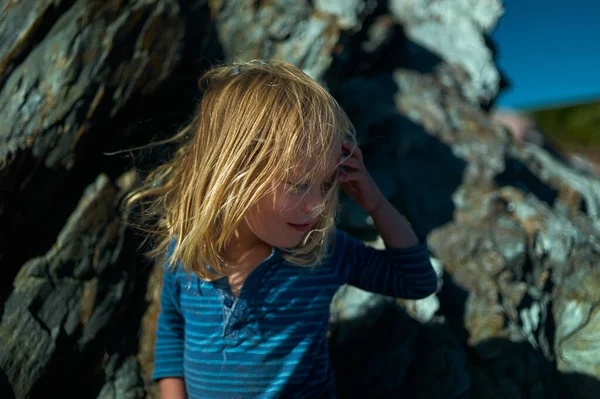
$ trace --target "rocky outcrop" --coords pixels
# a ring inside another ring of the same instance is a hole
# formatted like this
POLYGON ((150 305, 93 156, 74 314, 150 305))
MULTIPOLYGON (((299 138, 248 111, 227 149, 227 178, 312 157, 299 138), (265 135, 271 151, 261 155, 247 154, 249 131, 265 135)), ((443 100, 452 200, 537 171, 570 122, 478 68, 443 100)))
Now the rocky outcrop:
MULTIPOLYGON (((107 364, 117 369, 127 354, 137 352, 137 333, 142 312, 148 267, 137 254, 135 239, 129 239, 116 210, 117 198, 130 188, 131 184, 118 188, 120 176, 134 165, 130 158, 105 154, 148 139, 173 121, 173 116, 188 112, 176 96, 171 103, 176 109, 166 110, 160 99, 171 90, 189 94, 199 74, 181 63, 181 58, 191 53, 186 43, 201 36, 209 41, 203 45, 195 42, 193 53, 204 50, 208 56, 216 46, 209 31, 187 26, 187 17, 200 24, 210 16, 203 4, 181 5, 176 1, 120 1, 70 0, 47 2, 27 0, 0 5, 0 198, 0 258, 2 262, 0 345, 0 397, 26 397, 67 391, 82 397, 96 396, 109 374, 107 364), (155 108, 162 110, 163 116, 148 126, 148 115, 154 115, 155 108), (117 324, 125 338, 115 336, 117 324)), ((183 103, 193 109, 192 93, 183 103)))
POLYGON ((115 210, 119 197, 132 188, 131 173, 120 181, 122 187, 115 187, 105 175, 101 175, 85 192, 81 200, 50 250, 43 256, 32 259, 21 268, 13 284, 14 289, 5 304, 0 329, 0 340, 2 347, 0 354, 0 366, 10 382, 15 398, 36 397, 56 388, 52 380, 64 381, 79 368, 86 368, 88 372, 83 379, 71 382, 70 391, 86 395, 86 384, 93 380, 106 355, 106 342, 111 334, 111 329, 118 328, 118 322, 133 289, 134 265, 135 255, 127 245, 124 228, 115 210))
POLYGON ((451 3, 428 0, 409 1, 393 0, 389 4, 390 12, 403 27, 406 35, 409 40, 444 60, 446 64, 457 66, 460 73, 467 77, 463 83, 455 87, 464 95, 465 100, 475 103, 491 103, 498 93, 501 83, 501 76, 495 65, 493 51, 486 42, 486 35, 490 33, 504 12, 501 1, 460 0, 451 3))
MULTIPOLYGON (((454 2, 412 1, 295 1, 249 2, 233 0, 180 2, 173 0, 63 0, 50 3, 27 0, 0 9, 0 161, 0 257, 3 267, 0 292, 4 307, 0 327, 0 397, 29 397, 68 392, 83 397, 157 397, 156 387, 149 383, 161 271, 140 257, 140 238, 125 228, 116 204, 132 185, 131 167, 146 170, 170 154, 163 146, 137 157, 109 156, 105 154, 165 137, 187 121, 198 98, 197 78, 207 66, 219 59, 283 58, 300 66, 333 93, 354 121, 368 168, 384 193, 428 240, 440 279, 439 293, 420 301, 398 301, 343 287, 332 304, 331 351, 341 397, 477 397, 588 397, 598 390, 600 376, 598 323, 600 183, 595 176, 579 172, 536 143, 516 140, 488 111, 504 82, 494 63, 493 43, 486 37, 503 12, 500 1, 464 0, 454 2)), ((375 246, 382 245, 366 214, 347 201, 340 226, 375 246)))
POLYGON ((4 264, 0 298, 5 299, 19 267, 26 261, 47 251, 77 203, 84 189, 99 173, 108 172, 114 178, 124 171, 124 166, 108 162, 102 152, 126 144, 128 132, 115 120, 125 112, 138 112, 136 107, 144 96, 150 96, 174 71, 180 60, 184 31, 180 7, 175 0, 155 2, 139 1, 116 1, 108 2, 89 0, 47 2, 27 0, 7 3, 0 9, 0 69, 0 190, 2 194, 0 210, 0 250, 4 264))

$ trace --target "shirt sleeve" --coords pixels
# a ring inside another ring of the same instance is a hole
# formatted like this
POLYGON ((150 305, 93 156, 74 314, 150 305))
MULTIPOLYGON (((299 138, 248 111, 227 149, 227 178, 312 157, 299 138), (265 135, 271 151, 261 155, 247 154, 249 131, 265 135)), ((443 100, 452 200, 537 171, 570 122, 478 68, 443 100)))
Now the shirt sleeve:
MULTIPOLYGON (((160 300, 160 309, 157 326, 155 346, 155 351, 154 368, 152 376, 152 380, 157 380, 164 377, 183 377, 184 320, 180 304, 179 297, 180 288, 177 278, 177 269, 173 270, 165 267, 163 277, 163 283, 160 300)), ((174 239, 167 252, 167 259, 169 258, 174 248, 174 239)))
POLYGON ((426 238, 418 235, 419 243, 414 246, 405 248, 388 248, 381 250, 368 246, 359 240, 338 229, 336 233, 335 250, 338 259, 337 270, 343 281, 348 284, 368 291, 397 298, 412 299, 420 299, 428 296, 436 292, 438 280, 430 258, 426 238))

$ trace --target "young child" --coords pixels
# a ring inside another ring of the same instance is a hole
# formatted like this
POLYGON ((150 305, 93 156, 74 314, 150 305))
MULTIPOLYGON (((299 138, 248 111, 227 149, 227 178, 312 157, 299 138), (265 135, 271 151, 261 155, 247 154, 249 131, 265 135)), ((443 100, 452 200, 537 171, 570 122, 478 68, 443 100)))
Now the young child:
POLYGON ((191 124, 175 137, 184 140, 172 160, 153 171, 130 199, 131 203, 147 198, 150 207, 144 211, 150 217, 160 216, 154 235, 157 243, 150 256, 167 252, 157 331, 153 380, 158 380, 163 398, 336 398, 336 386, 328 352, 327 335, 330 303, 337 288, 346 283, 366 290, 400 298, 419 299, 436 292, 437 279, 430 262, 426 241, 415 233, 382 194, 366 170, 349 119, 330 94, 298 68, 288 63, 255 61, 211 68, 201 79, 204 95, 191 124), (370 215, 387 249, 377 250, 335 228, 340 187, 370 215))

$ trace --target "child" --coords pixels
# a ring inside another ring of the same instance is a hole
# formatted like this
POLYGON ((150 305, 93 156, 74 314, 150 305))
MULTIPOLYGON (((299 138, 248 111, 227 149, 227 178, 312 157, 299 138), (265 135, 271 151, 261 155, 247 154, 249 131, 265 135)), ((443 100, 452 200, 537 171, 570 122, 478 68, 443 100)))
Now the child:
POLYGON ((205 91, 193 122, 175 138, 186 138, 172 161, 157 168, 130 198, 130 203, 149 197, 148 217, 161 216, 156 232, 157 244, 150 255, 168 252, 157 331, 153 380, 158 380, 163 398, 334 398, 336 394, 334 375, 328 355, 327 340, 330 301, 338 288, 345 283, 390 296, 415 299, 433 294, 438 286, 424 238, 416 236, 403 217, 387 201, 365 169, 362 153, 355 143, 352 125, 333 97, 298 68, 285 62, 253 62, 214 67, 200 79, 205 91), (340 187, 371 216, 386 245, 386 250, 376 250, 335 228, 340 187))

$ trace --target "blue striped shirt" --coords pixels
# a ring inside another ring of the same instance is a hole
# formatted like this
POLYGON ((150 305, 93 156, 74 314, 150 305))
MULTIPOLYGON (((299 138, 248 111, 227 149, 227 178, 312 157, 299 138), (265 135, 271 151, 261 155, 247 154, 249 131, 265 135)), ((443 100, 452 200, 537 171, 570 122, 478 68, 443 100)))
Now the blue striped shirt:
POLYGON ((341 285, 348 284, 373 292, 395 297, 411 299, 423 298, 435 292, 437 285, 437 278, 430 261, 426 240, 420 236, 420 243, 410 248, 377 250, 337 229, 334 251, 320 266, 313 268, 299 267, 285 262, 277 248, 250 273, 237 297, 233 297, 226 277, 209 283, 176 268, 173 272, 165 269, 157 329, 153 381, 165 377, 183 377, 189 398, 336 398, 335 380, 328 353, 327 333, 329 324, 329 307, 334 294, 341 285))

